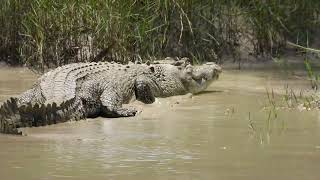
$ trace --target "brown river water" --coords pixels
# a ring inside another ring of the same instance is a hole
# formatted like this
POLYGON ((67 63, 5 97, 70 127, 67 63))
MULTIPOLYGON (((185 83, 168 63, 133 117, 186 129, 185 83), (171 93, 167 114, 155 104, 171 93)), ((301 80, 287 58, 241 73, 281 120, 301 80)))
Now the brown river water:
MULTIPOLYGON (((153 104, 147 105, 137 102, 132 104, 142 111, 136 117, 112 119, 98 118, 43 127, 26 129, 27 136, 20 136, 0 135, 0 179, 6 180, 17 179, 29 180, 74 179, 130 179, 134 180, 149 179, 176 179, 187 180, 191 179, 216 180, 269 180, 273 179, 286 180, 320 180, 320 110, 304 111, 283 109, 277 110, 277 118, 268 118, 268 111, 263 108, 268 102, 266 90, 274 90, 276 98, 280 101, 286 84, 294 89, 299 90, 309 88, 309 82, 288 74, 268 70, 250 71, 227 70, 223 73, 218 81, 210 86, 205 92, 192 97, 188 95, 159 99, 153 104)), ((24 68, 0 68, 0 101, 5 101, 8 97, 17 95, 30 87, 36 78, 34 74, 24 68)))

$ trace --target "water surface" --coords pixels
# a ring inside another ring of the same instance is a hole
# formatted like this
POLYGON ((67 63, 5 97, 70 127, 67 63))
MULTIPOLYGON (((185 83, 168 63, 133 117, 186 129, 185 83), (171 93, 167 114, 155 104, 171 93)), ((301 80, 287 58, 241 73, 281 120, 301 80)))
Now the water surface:
MULTIPOLYGON (((107 119, 99 118, 38 128, 27 129, 28 136, 22 137, 16 136, 0 135, 0 169, 1 179, 122 179, 180 179, 185 180, 190 179, 245 180, 252 179, 311 180, 320 178, 320 120, 318 111, 278 110, 276 119, 272 119, 267 127, 268 111, 262 109, 268 102, 266 90, 273 90, 279 100, 286 84, 297 90, 310 88, 308 82, 295 76, 272 71, 229 71, 223 73, 220 80, 210 86, 206 92, 192 97, 187 95, 157 100, 154 104, 146 105, 136 102, 132 105, 143 111, 135 117, 129 118, 107 119)), ((34 74, 25 69, 17 68, 1 69, 0 70, 0 102, 11 96, 16 95, 31 87, 36 78, 34 74)))

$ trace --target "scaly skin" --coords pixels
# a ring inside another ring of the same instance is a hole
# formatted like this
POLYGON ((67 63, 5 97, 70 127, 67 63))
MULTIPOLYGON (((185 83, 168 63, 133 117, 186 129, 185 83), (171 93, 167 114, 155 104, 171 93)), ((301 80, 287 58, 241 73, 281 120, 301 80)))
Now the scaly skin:
POLYGON ((50 71, 41 76, 34 86, 16 98, 11 98, 0 107, 0 132, 4 133, 19 134, 19 128, 23 127, 40 126, 48 125, 73 120, 83 119, 87 117, 123 117, 134 116, 137 111, 133 108, 123 108, 122 105, 128 103, 134 97, 138 100, 148 104, 153 103, 156 97, 165 97, 190 93, 197 93, 204 90, 213 80, 216 80, 221 72, 221 67, 213 63, 209 63, 199 66, 193 66, 184 61, 179 63, 169 64, 133 64, 125 65, 114 63, 76 63, 63 66, 50 71))

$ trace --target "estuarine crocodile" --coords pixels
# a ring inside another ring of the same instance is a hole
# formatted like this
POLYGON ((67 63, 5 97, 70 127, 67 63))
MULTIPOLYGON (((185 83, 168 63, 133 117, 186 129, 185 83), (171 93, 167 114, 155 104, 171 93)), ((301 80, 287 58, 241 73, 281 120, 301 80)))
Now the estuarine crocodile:
POLYGON ((205 89, 214 80, 216 80, 221 72, 221 67, 214 63, 208 63, 198 66, 193 66, 185 60, 177 61, 172 64, 133 64, 124 65, 116 63, 101 62, 97 63, 75 63, 56 68, 46 73, 40 77, 33 87, 17 97, 13 97, 3 103, 0 109, 0 133, 20 134, 20 127, 43 126, 73 120, 83 119, 87 117, 121 117, 134 116, 137 111, 133 108, 125 108, 121 105, 128 103, 134 97, 138 100, 146 104, 153 103, 156 97, 165 97, 190 93, 197 93, 205 89))

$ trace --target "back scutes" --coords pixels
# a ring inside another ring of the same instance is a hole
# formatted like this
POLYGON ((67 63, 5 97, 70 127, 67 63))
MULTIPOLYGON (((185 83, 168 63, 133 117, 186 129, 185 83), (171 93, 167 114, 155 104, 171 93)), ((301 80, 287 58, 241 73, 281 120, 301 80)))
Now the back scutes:
POLYGON ((17 103, 19 99, 15 98, 11 98, 3 103, 0 109, 0 132, 8 134, 22 134, 18 128, 27 127, 33 127, 44 126, 59 123, 65 122, 69 120, 73 119, 77 120, 85 118, 85 113, 81 111, 81 107, 75 102, 75 98, 62 103, 58 106, 55 102, 46 105, 42 104, 35 103, 35 104, 28 103, 19 107, 17 103))

